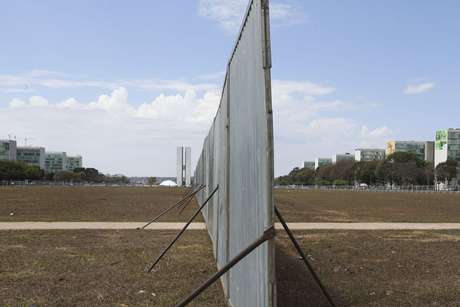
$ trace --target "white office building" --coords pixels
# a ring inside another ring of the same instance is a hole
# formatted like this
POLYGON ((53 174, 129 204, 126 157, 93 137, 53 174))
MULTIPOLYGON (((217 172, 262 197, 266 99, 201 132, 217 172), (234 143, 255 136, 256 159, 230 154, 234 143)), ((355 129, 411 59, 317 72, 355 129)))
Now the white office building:
POLYGON ((355 159, 354 155, 350 153, 346 153, 342 154, 336 154, 336 155, 335 159, 336 163, 342 161, 354 161, 355 159))
POLYGON ((323 167, 334 164, 331 158, 318 158, 316 159, 315 160, 315 169, 318 169, 319 167, 323 167))
POLYGON ((315 161, 303 161, 301 164, 301 168, 305 168, 313 170, 315 170, 315 161))
POLYGON ((18 147, 17 150, 17 160, 25 163, 31 166, 38 166, 40 169, 45 170, 45 159, 46 161, 45 148, 43 147, 18 147))
POLYGON ((375 161, 384 160, 385 158, 385 149, 367 148, 360 148, 355 150, 355 161, 375 161))
POLYGON ((66 170, 67 156, 66 152, 46 152, 45 157, 45 171, 48 173, 55 173, 66 170))
POLYGON ((67 156, 66 161, 66 170, 68 171, 72 171, 77 168, 82 168, 82 156, 78 155, 76 156, 67 156))
POLYGON ((184 147, 180 146, 182 147, 177 147, 177 181, 176 179, 177 186, 190 186, 191 184, 191 148, 189 147, 184 147))
POLYGON ((17 156, 17 146, 16 141, 12 140, 0 140, 0 160, 4 160, 15 161, 17 156))
POLYGON ((460 161, 460 128, 455 129, 449 128, 450 129, 436 131, 435 150, 435 168, 439 164, 447 161, 448 160, 455 160, 460 161))

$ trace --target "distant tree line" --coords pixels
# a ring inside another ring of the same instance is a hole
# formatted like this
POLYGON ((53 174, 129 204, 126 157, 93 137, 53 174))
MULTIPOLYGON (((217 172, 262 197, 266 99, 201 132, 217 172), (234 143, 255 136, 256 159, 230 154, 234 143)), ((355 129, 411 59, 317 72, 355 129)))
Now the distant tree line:
POLYGON ((365 183, 369 185, 432 185, 436 179, 443 182, 448 181, 457 177, 458 162, 453 160, 448 160, 447 162, 439 164, 435 170, 432 163, 419 159, 415 154, 403 152, 397 152, 380 161, 357 162, 353 161, 340 161, 334 164, 318 168, 316 171, 306 168, 294 168, 288 175, 279 177, 275 179, 275 185, 353 185, 356 183, 365 183))
POLYGON ((37 181, 44 180, 48 181, 71 182, 79 183, 80 182, 96 183, 119 184, 125 184, 129 183, 129 179, 125 176, 121 175, 115 175, 113 176, 101 174, 96 168, 77 168, 72 171, 61 171, 54 173, 46 173, 37 166, 31 166, 19 161, 0 161, 0 181, 16 181, 33 180, 37 181))
POLYGON ((44 176, 44 171, 37 166, 30 166, 22 162, 10 161, 6 161, 0 160, 0 180, 10 181, 11 180, 41 180, 44 176))

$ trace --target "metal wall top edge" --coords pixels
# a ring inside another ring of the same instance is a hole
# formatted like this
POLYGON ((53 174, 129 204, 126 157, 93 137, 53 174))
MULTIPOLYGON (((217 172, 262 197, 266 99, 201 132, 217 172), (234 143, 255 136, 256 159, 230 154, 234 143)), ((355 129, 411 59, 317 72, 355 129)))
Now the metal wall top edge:
MULTIPOLYGON (((238 34, 231 52, 227 65, 230 66, 237 48, 241 39, 243 31, 246 25, 250 12, 254 2, 254 0, 250 0, 250 1, 247 6, 242 22, 239 29, 238 34)), ((261 0, 256 0, 259 1, 261 0)))
MULTIPOLYGON (((235 41, 234 46, 232 49, 230 57, 227 63, 227 67, 224 81, 223 85, 221 89, 221 96, 219 104, 219 106, 213 120, 213 125, 214 123, 218 112, 221 107, 223 96, 224 91, 227 81, 229 72, 229 68, 232 61, 235 53, 237 49, 242 36, 243 31, 246 25, 254 0, 250 0, 246 8, 245 15, 244 13, 243 21, 240 27, 237 37, 235 41)), ((261 0, 256 0, 259 1, 261 0)))

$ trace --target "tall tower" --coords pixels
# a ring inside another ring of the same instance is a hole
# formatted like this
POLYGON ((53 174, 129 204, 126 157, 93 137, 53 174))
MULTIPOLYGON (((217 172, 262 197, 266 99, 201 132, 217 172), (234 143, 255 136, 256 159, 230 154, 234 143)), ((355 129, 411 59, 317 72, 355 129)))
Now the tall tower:
POLYGON ((190 147, 186 147, 180 146, 181 147, 177 147, 177 172, 176 174, 177 180, 176 182, 178 186, 190 186, 191 184, 191 149, 190 147))

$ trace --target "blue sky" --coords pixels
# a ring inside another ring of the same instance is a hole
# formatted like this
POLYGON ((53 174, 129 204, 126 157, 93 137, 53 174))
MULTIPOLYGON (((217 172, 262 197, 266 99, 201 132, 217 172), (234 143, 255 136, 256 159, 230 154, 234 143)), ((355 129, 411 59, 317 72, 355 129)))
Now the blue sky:
MULTIPOLYGON (((245 0, 105 1, 18 1, 1 1, 0 8, 0 138, 16 135, 21 145, 27 136, 32 144, 83 155, 85 164, 113 174, 168 176, 175 173, 175 146, 189 143, 195 161, 218 104, 224 70, 246 5, 245 0)), ((384 146, 389 139, 433 139, 436 128, 460 127, 460 18, 460 4, 454 0, 434 1, 322 1, 272 0, 273 95, 275 135, 275 175, 286 173, 302 161, 349 151, 360 146, 384 146)))

